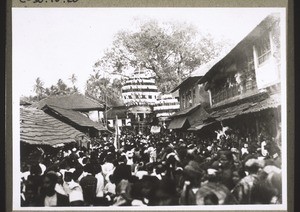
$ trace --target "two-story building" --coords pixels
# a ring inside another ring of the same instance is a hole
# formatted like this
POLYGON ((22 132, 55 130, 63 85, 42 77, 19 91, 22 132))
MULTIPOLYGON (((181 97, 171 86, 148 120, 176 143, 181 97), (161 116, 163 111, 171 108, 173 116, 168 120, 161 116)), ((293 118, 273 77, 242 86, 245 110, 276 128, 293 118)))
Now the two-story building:
MULTIPOLYGON (((232 128, 237 130, 250 141, 257 141, 263 137, 272 138, 278 137, 281 118, 281 87, 280 78, 281 68, 280 16, 277 14, 271 14, 262 21, 224 57, 215 63, 205 75, 200 79, 198 83, 203 83, 209 94, 209 99, 211 111, 209 118, 211 124, 217 124, 216 126, 221 127, 220 122, 232 128)), ((192 126, 192 130, 202 130, 206 120, 192 126)))
POLYGON ((209 94, 204 89, 204 85, 198 82, 202 77, 209 69, 212 64, 211 62, 202 66, 198 69, 191 73, 191 75, 180 83, 177 87, 174 88, 171 92, 179 91, 180 110, 171 116, 170 117, 171 120, 168 126, 168 129, 184 131, 189 128, 198 121, 207 117, 208 115, 206 108, 209 104, 209 94))

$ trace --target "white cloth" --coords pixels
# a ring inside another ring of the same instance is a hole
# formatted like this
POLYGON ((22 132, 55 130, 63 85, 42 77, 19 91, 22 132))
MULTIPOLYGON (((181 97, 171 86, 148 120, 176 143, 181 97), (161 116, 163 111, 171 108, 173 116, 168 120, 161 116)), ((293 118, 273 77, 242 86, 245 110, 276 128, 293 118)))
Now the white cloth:
POLYGON ((268 144, 264 141, 262 142, 261 143, 261 152, 262 156, 266 157, 268 153, 268 152, 265 148, 265 146, 268 144))
POLYGON ((116 194, 116 185, 110 182, 109 182, 105 185, 104 189, 104 193, 106 194, 109 193, 116 194))
POLYGON ((140 170, 142 171, 137 171, 135 175, 137 177, 140 179, 142 179, 143 176, 148 175, 148 172, 146 171, 140 170))
POLYGON ((57 195, 56 193, 52 196, 46 196, 44 202, 44 206, 49 207, 57 206, 57 195))
POLYGON ((55 186, 55 191, 60 194, 67 196, 67 194, 62 185, 57 183, 55 186))
POLYGON ((107 176, 108 174, 112 174, 114 169, 114 165, 112 163, 108 162, 104 163, 101 167, 102 167, 102 172, 104 176, 107 176))
POLYGON ((83 194, 81 186, 77 183, 72 180, 69 182, 65 182, 63 183, 63 187, 69 198, 70 203, 71 202, 76 201, 83 201, 83 194))
POLYGON ((244 147, 241 149, 241 152, 243 156, 245 153, 249 154, 248 149, 244 147))
POLYGON ((29 175, 30 175, 30 171, 25 171, 27 172, 22 172, 21 174, 21 178, 24 178, 24 180, 27 180, 29 175))
POLYGON ((74 187, 69 194, 69 201, 72 202, 77 201, 81 201, 85 200, 83 198, 83 193, 82 189, 80 185, 79 185, 75 187, 74 187))
POLYGON ((43 175, 46 170, 46 166, 44 164, 40 163, 39 164, 39 165, 42 171, 41 175, 43 175))
POLYGON ((104 195, 104 178, 101 172, 95 175, 95 176, 97 180, 97 184, 96 197, 103 197, 104 195))

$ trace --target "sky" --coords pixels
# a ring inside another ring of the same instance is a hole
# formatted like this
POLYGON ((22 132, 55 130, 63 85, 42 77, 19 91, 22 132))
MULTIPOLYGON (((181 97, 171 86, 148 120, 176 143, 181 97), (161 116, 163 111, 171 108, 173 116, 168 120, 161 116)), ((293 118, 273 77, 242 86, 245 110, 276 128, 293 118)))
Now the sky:
POLYGON ((22 96, 34 95, 33 87, 38 76, 44 83, 44 87, 49 87, 54 84, 60 79, 69 85, 71 85, 69 78, 74 73, 78 79, 76 84, 79 88, 80 92, 84 93, 85 84, 93 70, 93 66, 103 54, 104 50, 110 47, 116 33, 120 30, 132 29, 135 19, 153 18, 159 21, 175 21, 191 23, 197 27, 201 33, 210 33, 216 40, 221 39, 229 40, 233 43, 237 43, 244 37, 264 18, 269 14, 279 10, 274 8, 12 8, 12 34, 13 86, 13 90, 17 95, 22 96))

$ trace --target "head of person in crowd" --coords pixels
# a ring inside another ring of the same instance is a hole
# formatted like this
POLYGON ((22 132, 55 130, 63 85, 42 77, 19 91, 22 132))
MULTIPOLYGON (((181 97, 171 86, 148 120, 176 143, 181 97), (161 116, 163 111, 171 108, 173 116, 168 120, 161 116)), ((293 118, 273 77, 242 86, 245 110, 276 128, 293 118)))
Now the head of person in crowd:
POLYGON ((38 187, 34 182, 30 181, 27 180, 25 184, 25 193, 24 191, 25 201, 21 204, 24 206, 39 206, 38 203, 38 187))
POLYGON ((233 165, 234 161, 233 156, 231 151, 227 150, 222 150, 218 152, 218 154, 219 160, 218 158, 220 165, 220 167, 223 169, 231 168, 233 165))
POLYGON ((245 171, 246 171, 250 174, 257 174, 261 167, 262 168, 263 166, 262 161, 261 161, 254 156, 250 157, 247 157, 244 161, 244 165, 245 171))
POLYGON ((35 164, 31 166, 30 169, 30 175, 33 176, 40 176, 42 174, 42 170, 40 166, 38 165, 40 164, 35 164))
POLYGON ((208 193, 208 194, 204 196, 204 205, 217 205, 219 204, 219 200, 216 194, 212 192, 208 193))
POLYGON ((276 196, 278 194, 275 188, 274 187, 270 187, 265 181, 261 181, 253 187, 251 194, 251 204, 270 204, 272 200, 272 198, 276 196))
POLYGON ((44 175, 42 187, 43 191, 46 196, 53 196, 55 193, 55 186, 58 180, 58 177, 56 173, 52 171, 50 171, 48 172, 44 175))
POLYGON ((176 189, 176 185, 175 181, 167 178, 156 182, 150 192, 149 197, 149 203, 148 205, 162 206, 167 205, 178 205, 179 203, 179 198, 176 189))
POLYGON ((203 178, 204 171, 201 167, 201 165, 197 162, 192 160, 192 161, 189 162, 188 165, 185 166, 183 171, 185 180, 190 181, 191 188, 192 187, 196 187, 196 188, 200 187, 202 176, 203 178))
POLYGON ((232 179, 234 185, 237 185, 239 181, 245 177, 246 175, 245 171, 243 170, 245 169, 241 169, 237 168, 233 170, 232 179))

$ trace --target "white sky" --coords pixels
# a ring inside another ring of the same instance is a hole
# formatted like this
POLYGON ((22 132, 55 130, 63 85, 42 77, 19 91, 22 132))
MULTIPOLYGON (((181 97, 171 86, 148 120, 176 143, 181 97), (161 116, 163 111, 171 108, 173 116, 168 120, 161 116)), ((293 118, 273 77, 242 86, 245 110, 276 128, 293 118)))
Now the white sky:
POLYGON ((85 83, 89 76, 92 72, 94 63, 100 58, 104 50, 110 46, 114 35, 121 29, 131 29, 132 27, 134 18, 153 18, 163 21, 168 21, 173 20, 190 22, 199 28, 201 32, 210 34, 217 39, 224 38, 236 43, 246 35, 265 17, 270 13, 279 10, 272 8, 242 8, 228 8, 224 9, 218 8, 12 8, 13 52, 13 85, 14 93, 21 95, 34 95, 33 88, 36 78, 40 77, 47 87, 57 82, 60 78, 66 83, 70 85, 69 77, 74 73, 78 77, 77 85, 80 91, 84 93, 85 83))

